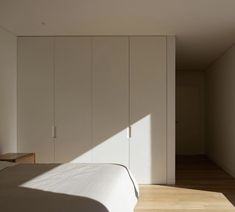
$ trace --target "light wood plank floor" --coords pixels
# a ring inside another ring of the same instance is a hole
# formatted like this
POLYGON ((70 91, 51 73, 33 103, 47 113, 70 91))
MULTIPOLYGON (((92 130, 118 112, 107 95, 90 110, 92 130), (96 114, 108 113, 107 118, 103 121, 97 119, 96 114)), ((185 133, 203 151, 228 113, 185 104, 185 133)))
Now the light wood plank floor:
POLYGON ((176 165, 177 169, 176 174, 176 186, 154 185, 144 185, 140 186, 140 196, 135 212, 150 212, 154 211, 163 212, 202 212, 235 212, 235 190, 235 179, 230 176, 204 156, 178 156, 176 165))

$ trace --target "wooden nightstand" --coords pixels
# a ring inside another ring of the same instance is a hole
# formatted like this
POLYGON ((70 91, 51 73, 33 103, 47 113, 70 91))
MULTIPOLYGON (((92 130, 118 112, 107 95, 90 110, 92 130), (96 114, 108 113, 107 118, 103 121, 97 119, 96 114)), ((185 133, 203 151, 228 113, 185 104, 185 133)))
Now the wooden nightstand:
POLYGON ((0 155, 0 161, 5 161, 17 163, 35 163, 35 153, 8 153, 6 154, 0 155))

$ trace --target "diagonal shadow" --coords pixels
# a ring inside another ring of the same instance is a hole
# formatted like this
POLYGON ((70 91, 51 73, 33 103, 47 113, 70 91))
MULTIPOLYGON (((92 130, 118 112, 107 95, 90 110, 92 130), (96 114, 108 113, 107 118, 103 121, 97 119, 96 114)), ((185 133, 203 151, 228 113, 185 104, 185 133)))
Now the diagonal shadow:
POLYGON ((30 164, 21 164, 16 166, 5 169, 1 171, 0 180, 0 200, 1 210, 6 211, 33 211, 38 212, 45 211, 60 212, 69 211, 73 212, 82 211, 87 211, 108 212, 105 206, 95 200, 84 197, 51 192, 33 189, 18 186, 26 182, 31 179, 51 170, 59 165, 53 164, 38 164, 34 165, 30 164))

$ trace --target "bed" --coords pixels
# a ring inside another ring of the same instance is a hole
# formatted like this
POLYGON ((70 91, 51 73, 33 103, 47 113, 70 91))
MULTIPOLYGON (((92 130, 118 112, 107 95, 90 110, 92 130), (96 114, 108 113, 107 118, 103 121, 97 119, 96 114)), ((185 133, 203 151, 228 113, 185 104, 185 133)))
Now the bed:
POLYGON ((1 211, 10 211, 61 212, 76 212, 80 211, 89 212, 130 212, 134 210, 139 194, 138 187, 130 171, 124 166, 116 164, 80 164, 76 163, 56 164, 14 164, 7 162, 0 162, 0 203, 1 211))

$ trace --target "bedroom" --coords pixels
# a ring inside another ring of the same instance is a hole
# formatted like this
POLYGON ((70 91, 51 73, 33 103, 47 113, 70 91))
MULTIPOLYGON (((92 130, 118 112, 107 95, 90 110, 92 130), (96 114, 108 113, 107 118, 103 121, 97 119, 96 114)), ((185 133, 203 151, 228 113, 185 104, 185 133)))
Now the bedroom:
MULTIPOLYGON (((66 210, 74 211, 79 207, 92 207, 97 211, 106 209, 110 211, 128 211, 134 208, 137 202, 136 211, 210 209, 233 210, 234 186, 230 192, 230 196, 214 188, 197 189, 193 183, 188 185, 189 177, 177 184, 177 168, 175 164, 176 154, 187 155, 183 162, 190 162, 190 156, 207 155, 215 163, 234 176, 232 113, 232 93, 227 90, 232 88, 231 74, 233 52, 222 55, 234 43, 233 24, 233 1, 221 1, 149 0, 144 2, 137 0, 119 1, 109 0, 93 1, 54 0, 40 1, 7 1, 1 0, 0 5, 0 86, 1 103, 0 112, 0 160, 17 162, 21 164, 2 170, 2 205, 9 211, 13 210, 6 200, 13 198, 26 212, 25 204, 20 204, 21 197, 29 198, 32 193, 32 200, 40 209, 42 198, 51 198, 53 203, 49 206, 54 208, 57 197, 62 199, 54 210, 65 210, 70 200, 72 207, 66 210), (177 106, 178 96, 178 86, 186 88, 184 81, 190 87, 195 87, 195 81, 200 81, 200 96, 190 93, 190 88, 183 92, 181 105, 177 106), (207 71, 208 65, 221 56, 222 65, 215 62, 215 70, 207 71), (7 190, 10 183, 17 184, 15 195, 7 190), (181 127, 182 119, 188 121, 187 128, 181 127), (178 108, 183 112, 183 118, 178 119, 178 108), (76 197, 81 199, 81 204, 75 204, 76 197), (120 164, 130 168, 131 174, 125 167, 114 164, 120 164), (110 181, 116 181, 120 186, 113 185, 110 181), (222 79, 220 68, 225 70, 222 79), (66 184, 68 178, 72 178, 71 183, 66 184), (87 176, 79 172, 84 169, 87 176), (141 192, 137 203, 139 187, 141 192), (218 79, 224 80, 220 86, 218 79), (223 145, 219 142, 223 135, 223 145), (181 109, 184 103, 189 106, 181 109), (22 164, 29 161, 34 164, 22 164), (183 198, 177 198, 180 192, 183 198), (210 8, 212 3, 216 9, 210 8), (114 195, 106 195, 107 191, 114 195), (218 16, 217 10, 222 11, 218 16), (222 121, 218 127, 218 120, 222 121), (77 175, 73 172, 78 169, 77 175)), ((226 180, 234 185, 233 179, 226 175, 226 180)))

